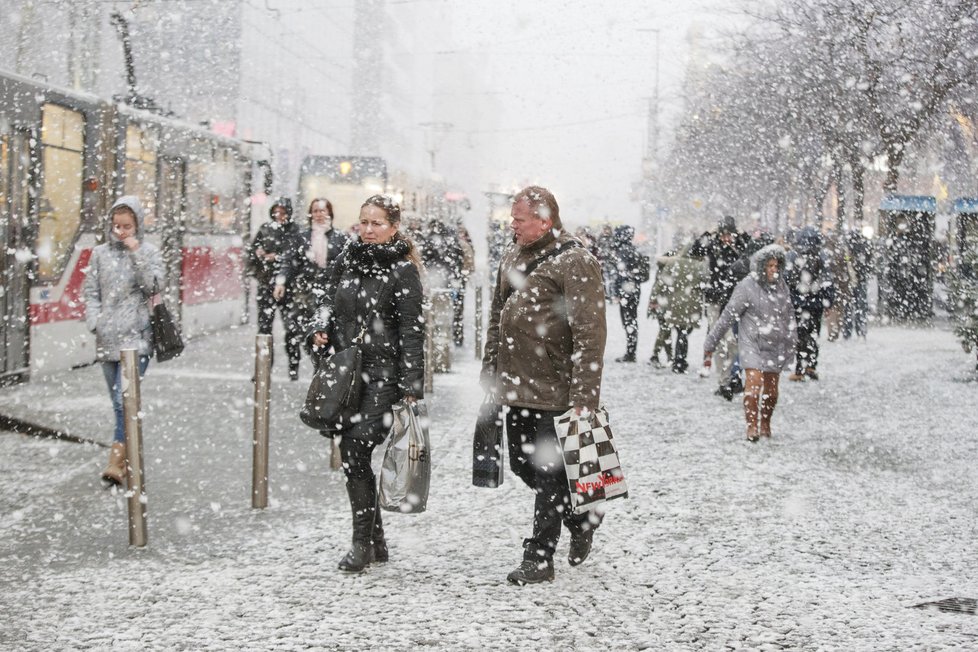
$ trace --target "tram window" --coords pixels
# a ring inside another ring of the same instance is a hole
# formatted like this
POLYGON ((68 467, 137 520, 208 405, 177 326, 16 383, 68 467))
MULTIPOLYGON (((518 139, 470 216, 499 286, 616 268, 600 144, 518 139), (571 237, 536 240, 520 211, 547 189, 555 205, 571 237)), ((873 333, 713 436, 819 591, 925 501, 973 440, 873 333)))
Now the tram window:
POLYGON ((232 233, 235 229, 237 213, 236 199, 241 176, 241 172, 234 157, 234 150, 226 149, 215 151, 215 164, 212 170, 212 184, 213 222, 215 230, 232 233))
POLYGON ((188 163, 186 192, 187 204, 187 219, 189 228, 197 230, 209 230, 211 226, 213 208, 211 198, 208 179, 208 164, 199 160, 188 163))
POLYGON ((45 104, 42 108, 42 125, 41 134, 43 179, 38 208, 39 220, 37 242, 38 270, 40 280, 53 281, 58 279, 66 266, 72 246, 80 225, 81 215, 83 167, 84 117, 80 112, 52 104, 45 104))
POLYGON ((155 131, 130 124, 126 127, 125 168, 125 194, 137 195, 144 209, 144 228, 153 229, 156 222, 156 197, 157 193, 156 162, 157 139, 155 131))

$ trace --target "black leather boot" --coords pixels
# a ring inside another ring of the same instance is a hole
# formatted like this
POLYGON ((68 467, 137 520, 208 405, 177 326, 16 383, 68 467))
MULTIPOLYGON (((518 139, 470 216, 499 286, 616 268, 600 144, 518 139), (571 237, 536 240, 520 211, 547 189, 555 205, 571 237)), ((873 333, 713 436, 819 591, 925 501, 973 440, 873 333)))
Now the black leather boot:
POLYGON ((352 512, 353 532, 351 548, 338 564, 339 570, 346 572, 361 572, 373 559, 373 547, 372 542, 377 500, 375 483, 373 478, 348 479, 346 484, 352 512))
POLYGON ((373 554, 373 562, 380 563, 386 563, 389 559, 389 550, 385 539, 380 509, 375 509, 372 538, 373 554))

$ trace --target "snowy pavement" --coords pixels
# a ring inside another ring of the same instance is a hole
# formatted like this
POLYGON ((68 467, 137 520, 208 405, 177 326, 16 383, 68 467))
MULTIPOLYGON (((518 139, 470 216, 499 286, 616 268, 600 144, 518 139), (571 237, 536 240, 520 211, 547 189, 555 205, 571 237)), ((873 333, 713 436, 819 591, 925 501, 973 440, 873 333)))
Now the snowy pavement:
MULTIPOLYGON (((877 328, 866 342, 822 343, 821 382, 793 385, 784 378, 771 441, 745 442, 741 407, 713 396, 714 380, 610 362, 624 346, 616 311, 609 311, 611 331, 604 395, 621 451, 632 498, 611 504, 590 558, 577 569, 566 564, 566 537, 560 542, 554 583, 520 588, 505 584, 505 576, 521 559, 520 541, 529 531, 533 496, 510 472, 500 490, 470 486, 470 439, 478 403, 477 366, 467 346, 453 373, 438 376, 430 405, 435 470, 427 514, 385 514, 392 560, 353 577, 334 569, 349 543, 350 525, 342 473, 329 470, 328 443, 296 419, 306 383, 288 383, 276 368, 270 456, 271 506, 262 512, 250 509, 252 328, 195 339, 180 360, 151 366, 143 387, 149 547, 128 547, 125 499, 101 487, 97 475, 107 456, 105 447, 0 433, 0 647, 4 650, 91 649, 95 650, 518 649, 801 649, 805 650, 976 649, 978 617, 909 607, 946 597, 978 597, 978 570, 973 551, 978 518, 977 382, 966 382, 970 363, 948 331, 877 328)), ((99 369, 90 366, 0 390, 0 412, 107 444, 112 416, 99 369)), ((651 349, 652 329, 643 320, 641 360, 651 349)), ((692 335, 692 359, 699 359, 703 330, 692 335)))

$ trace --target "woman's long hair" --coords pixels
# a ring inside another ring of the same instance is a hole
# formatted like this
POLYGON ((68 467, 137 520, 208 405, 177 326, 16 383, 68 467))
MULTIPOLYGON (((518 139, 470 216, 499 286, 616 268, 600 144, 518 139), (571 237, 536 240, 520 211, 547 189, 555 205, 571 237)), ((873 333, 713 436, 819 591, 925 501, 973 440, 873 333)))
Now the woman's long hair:
MULTIPOLYGON (((361 209, 369 205, 382 209, 393 226, 399 227, 401 220, 401 208, 391 197, 381 194, 377 194, 370 197, 361 205, 361 209)), ((424 275, 424 268, 419 251, 415 243, 398 228, 392 239, 396 241, 404 241, 410 246, 406 258, 415 265, 420 273, 424 275)))
POLYGON ((312 213, 315 206, 318 202, 323 202, 327 213, 330 219, 331 227, 333 222, 335 219, 333 205, 326 197, 318 197, 311 200, 307 213, 307 216, 310 226, 312 222, 312 213))

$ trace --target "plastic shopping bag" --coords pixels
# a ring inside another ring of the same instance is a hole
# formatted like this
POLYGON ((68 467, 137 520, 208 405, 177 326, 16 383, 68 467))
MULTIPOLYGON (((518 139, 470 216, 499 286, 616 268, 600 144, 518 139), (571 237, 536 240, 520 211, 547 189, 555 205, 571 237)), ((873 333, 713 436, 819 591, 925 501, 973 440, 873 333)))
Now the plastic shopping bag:
POLYGON ((431 469, 431 456, 426 407, 422 401, 409 404, 402 401, 392 406, 393 422, 390 433, 390 439, 382 462, 379 501, 382 509, 405 513, 419 513, 425 511, 429 492, 431 469))
POLYGON ((556 431, 561 445, 572 505, 575 513, 580 514, 611 499, 628 497, 627 487, 606 410, 600 409, 588 414, 576 415, 574 408, 554 419, 556 431))

